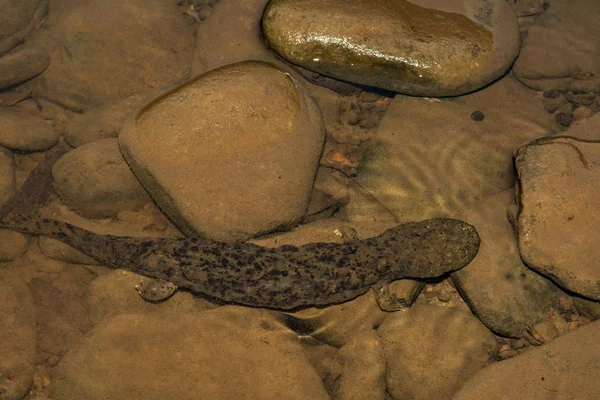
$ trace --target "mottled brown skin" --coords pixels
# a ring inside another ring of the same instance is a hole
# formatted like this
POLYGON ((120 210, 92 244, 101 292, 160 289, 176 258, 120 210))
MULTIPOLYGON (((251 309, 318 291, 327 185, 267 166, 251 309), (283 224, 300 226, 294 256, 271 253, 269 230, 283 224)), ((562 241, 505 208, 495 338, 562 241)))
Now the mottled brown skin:
POLYGON ((151 277, 164 279, 184 288, 229 302, 253 306, 285 309, 341 303, 364 293, 373 285, 406 277, 419 278, 436 277, 465 266, 474 258, 478 250, 480 239, 474 227, 462 221, 450 219, 436 219, 400 225, 385 232, 377 237, 340 244, 330 243, 313 243, 302 246, 283 246, 276 248, 267 248, 248 243, 225 243, 202 238, 136 238, 97 234, 61 221, 13 216, 8 216, 0 222, 0 227, 57 239, 113 268, 120 268, 151 277))

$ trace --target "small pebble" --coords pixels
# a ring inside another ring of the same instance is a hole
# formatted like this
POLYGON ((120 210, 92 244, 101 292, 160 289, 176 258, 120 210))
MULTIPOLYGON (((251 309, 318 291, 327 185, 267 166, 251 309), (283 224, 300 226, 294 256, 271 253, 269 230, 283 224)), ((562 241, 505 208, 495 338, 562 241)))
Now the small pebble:
POLYGON ((568 113, 561 112, 557 114, 556 113, 555 121, 561 126, 566 127, 570 126, 573 120, 573 115, 572 113, 568 113))
POLYGON ((533 332, 535 332, 535 339, 539 341, 542 344, 548 343, 552 341, 559 336, 559 332, 557 328, 553 322, 549 320, 544 320, 536 324, 533 328, 533 332))
POLYGON ((514 357, 518 355, 518 352, 512 349, 503 349, 505 350, 500 350, 498 353, 498 357, 503 360, 506 359, 514 357))
POLYGON ((471 115, 471 119, 478 122, 483 120, 485 117, 483 113, 484 112, 478 111, 473 111, 471 115))
POLYGON ((451 291, 445 288, 442 288, 442 289, 438 291, 437 296, 438 300, 442 302, 448 302, 452 299, 452 295, 451 291))
POLYGON ((595 102, 594 101, 597 96, 593 93, 578 93, 568 92, 566 96, 566 97, 568 101, 576 106, 582 105, 583 106, 588 106, 595 102))
POLYGON ((560 96, 556 98, 544 98, 542 101, 544 108, 547 112, 552 113, 556 112, 566 101, 563 96, 560 96))
POLYGON ((543 97, 546 98, 550 99, 554 99, 558 98, 561 94, 561 91, 556 89, 550 89, 543 92, 543 97))
POLYGON ((576 120, 580 120, 589 118, 593 115, 595 111, 591 107, 587 106, 581 106, 577 108, 576 108, 573 113, 573 118, 576 120))

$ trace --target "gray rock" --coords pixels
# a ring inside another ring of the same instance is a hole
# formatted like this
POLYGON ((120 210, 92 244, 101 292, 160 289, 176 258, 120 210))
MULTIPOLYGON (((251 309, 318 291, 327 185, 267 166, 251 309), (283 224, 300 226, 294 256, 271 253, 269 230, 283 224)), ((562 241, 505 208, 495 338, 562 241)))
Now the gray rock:
POLYGON ((549 6, 529 29, 528 34, 523 43, 523 47, 513 69, 515 77, 528 86, 538 90, 555 89, 567 90, 600 91, 600 48, 596 45, 600 37, 600 26, 597 22, 597 16, 600 12, 600 2, 593 0, 574 0, 567 2, 551 0, 547 2, 549 6))
POLYGON ((147 203, 151 201, 147 193, 137 180, 120 153, 118 139, 105 139, 83 145, 65 155, 53 167, 54 187, 62 201, 74 211, 83 216, 90 218, 97 218, 114 216, 120 211, 138 209, 147 203))
POLYGON ((0 0, 0 10, 3 10, 0 14, 0 57, 18 45, 22 43, 25 39, 38 25, 46 15, 48 10, 48 0, 0 0))
POLYGON ((450 399, 468 378, 474 375, 488 363, 496 352, 497 344, 493 335, 473 315, 457 309, 423 305, 417 305, 404 312, 392 313, 377 330, 381 338, 387 360, 386 378, 388 391, 393 398, 402 399, 450 399))
POLYGON ((509 399, 513 400, 542 399, 564 400, 571 399, 596 399, 598 395, 598 384, 600 377, 600 322, 595 322, 565 335, 548 344, 511 359, 496 363, 484 369, 465 383, 462 389, 454 396, 452 400, 477 400, 481 399, 496 400, 509 399))
POLYGON ((422 0, 410 2, 402 0, 391 1, 387 0, 366 1, 272 0, 265 9, 262 21, 263 37, 273 49, 289 62, 323 74, 347 81, 413 95, 426 96, 452 96, 466 93, 482 87, 504 74, 517 56, 520 44, 517 19, 504 0, 481 1, 467 0, 438 1, 422 0))
POLYGON ((597 166, 600 161, 600 136, 596 139, 581 139, 557 136, 539 139, 519 148, 515 154, 515 163, 519 178, 519 188, 518 200, 520 208, 518 216, 518 233, 520 254, 526 264, 568 289, 591 299, 600 300, 600 233, 598 229, 600 221, 600 177, 597 166))
POLYGON ((49 149, 54 146, 58 142, 60 135, 51 124, 43 119, 39 115, 14 106, 0 108, 0 145, 14 150, 27 151, 40 151, 49 149))
POLYGON ((325 400, 329 398, 316 372, 307 361, 295 334, 280 327, 263 311, 239 307, 222 307, 214 310, 200 312, 194 311, 172 313, 126 314, 117 316, 97 326, 79 346, 65 356, 55 375, 54 398, 108 399, 141 398, 148 400, 189 400, 204 397, 218 399, 248 398, 253 399, 306 399, 325 400), (200 330, 189 329, 194 326, 203 326, 200 330))
POLYGON ((46 69, 50 62, 48 54, 43 51, 32 48, 26 49, 11 53, 0 58, 0 90, 25 81, 41 73, 46 69))
POLYGON ((0 268, 0 326, 0 397, 4 400, 18 400, 24 397, 32 384, 37 353, 36 348, 36 325, 35 310, 31 294, 28 287, 15 275, 4 269, 0 268))
POLYGON ((63 0, 58 7, 54 7, 45 22, 43 28, 28 39, 28 45, 48 50, 52 61, 46 71, 31 82, 37 97, 44 98, 74 111, 82 111, 135 94, 148 92, 187 78, 190 71, 194 40, 193 30, 180 15, 175 2, 159 0, 133 0, 125 3, 119 0, 93 1, 63 0))
POLYGON ((293 226, 305 215, 325 135, 325 130, 319 109, 310 95, 288 74, 273 65, 261 62, 244 62, 220 68, 195 78, 164 94, 144 108, 126 124, 119 138, 122 152, 136 175, 165 213, 187 234, 205 235, 220 240, 245 240, 252 236, 279 228, 293 226), (195 117, 201 109, 202 118, 195 117))
POLYGON ((527 336, 532 327, 543 319, 548 313, 557 308, 561 292, 553 282, 532 271, 524 265, 520 257, 513 229, 506 216, 506 209, 514 200, 514 190, 507 190, 486 200, 477 206, 466 209, 464 219, 476 227, 482 238, 480 249, 474 260, 463 269, 452 274, 452 279, 463 298, 478 318, 490 329, 499 335, 516 338, 527 336))

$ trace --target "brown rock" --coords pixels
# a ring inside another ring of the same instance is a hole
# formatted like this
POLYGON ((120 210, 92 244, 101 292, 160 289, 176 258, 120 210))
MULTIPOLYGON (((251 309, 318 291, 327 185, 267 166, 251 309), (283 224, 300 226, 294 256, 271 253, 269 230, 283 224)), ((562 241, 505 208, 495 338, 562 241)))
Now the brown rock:
POLYGON ((200 75, 213 69, 226 65, 247 60, 259 60, 281 64, 262 42, 260 38, 260 26, 259 22, 264 8, 268 0, 246 0, 242 1, 221 1, 214 5, 213 12, 208 20, 198 26, 197 34, 196 47, 192 69, 192 76, 200 75))
POLYGON ((545 318, 546 314, 557 307, 561 292, 554 283, 527 268, 521 259, 513 229, 506 217, 506 210, 509 205, 514 204, 514 191, 509 189, 465 210, 465 220, 476 226, 482 238, 480 249, 475 259, 464 268, 452 274, 452 279, 464 299, 478 318, 490 329, 500 335, 510 337, 528 337, 532 327, 545 318))
POLYGON ((477 400, 481 399, 496 400, 510 399, 515 400, 546 399, 558 400, 577 399, 594 399, 598 397, 598 383, 600 379, 600 367, 598 355, 600 351, 600 322, 595 322, 563 336, 546 345, 513 358, 492 365, 484 369, 465 383, 462 389, 454 396, 452 400, 477 400))
POLYGON ((12 231, 8 230, 0 229, 0 261, 8 261, 16 259, 22 256, 27 250, 29 243, 27 237, 17 232, 12 231))
POLYGON ((199 234, 222 240, 245 240, 252 236, 279 228, 294 226, 306 213, 325 134, 324 127, 318 107, 308 93, 288 74, 273 65, 261 62, 244 62, 220 68, 195 78, 166 93, 142 109, 135 120, 130 120, 120 136, 121 149, 131 167, 155 200, 181 230, 189 234, 199 234), (202 118, 195 117, 202 109, 202 118))
POLYGON ((307 362, 295 334, 274 325, 273 320, 263 311, 239 307, 222 307, 213 311, 146 314, 124 314, 110 319, 96 328, 79 347, 66 356, 57 371, 53 396, 57 398, 106 399, 143 398, 148 400, 195 399, 202 397, 217 399, 249 398, 254 399, 329 399, 316 372, 307 362), (202 329, 189 329, 201 325, 202 329))
POLYGON ((600 319, 600 302, 587 299, 583 298, 575 297, 573 300, 575 307, 580 314, 589 319, 593 321, 599 319, 600 319))
POLYGON ((449 96, 467 93, 483 86, 502 75, 510 66, 519 51, 519 32, 516 19, 510 7, 503 1, 489 1, 484 4, 469 0, 431 1, 378 0, 367 2, 363 1, 273 0, 266 6, 262 21, 263 37, 273 49, 288 61, 314 71, 346 81, 413 95, 430 96, 449 96))
POLYGON ((386 384, 385 380, 386 362, 384 351, 379 335, 373 330, 353 337, 353 340, 340 349, 340 355, 342 359, 343 366, 336 398, 342 400, 364 399, 375 400, 386 400, 386 384))
POLYGON ((377 136, 370 143, 357 169, 357 181, 389 211, 393 213, 399 222, 412 221, 441 216, 455 216, 488 196, 513 187, 514 179, 512 153, 518 145, 555 129, 553 117, 540 108, 536 94, 508 76, 500 81, 478 92, 464 96, 457 100, 431 100, 405 96, 397 96, 384 116, 377 131, 377 136), (469 117, 474 108, 485 113, 485 119, 479 122, 474 121, 469 117))
POLYGON ((32 46, 46 49, 50 55, 52 62, 44 73, 32 81, 35 96, 48 99, 74 111, 82 111, 135 94, 148 92, 187 78, 189 74, 194 41, 192 28, 187 25, 173 2, 160 0, 134 0, 126 2, 118 0, 95 1, 67 0, 52 9, 42 28, 28 40, 32 46))
POLYGON ((50 123, 43 120, 39 115, 17 107, 0 107, 0 145, 14 150, 27 151, 40 151, 49 149, 57 143, 61 134, 55 130, 50 123))
POLYGON ((522 49, 513 69, 515 77, 527 85, 537 90, 555 89, 579 91, 600 91, 600 51, 597 43, 600 36, 600 26, 597 22, 597 16, 600 12, 600 2, 593 0, 573 0, 568 2, 552 1, 547 8, 530 28, 524 41, 522 49))
POLYGON ((40 74, 46 69, 50 62, 49 55, 42 51, 32 48, 17 51, 4 56, 0 58, 0 90, 22 82, 40 74))
POLYGON ((15 185, 15 168, 12 151, 11 151, 0 146, 0 210, 4 206, 15 193, 16 190, 15 185))
POLYGON ((600 207, 600 173, 597 166, 600 162, 600 139, 588 140, 573 138, 549 137, 534 141, 518 149, 515 154, 520 187, 518 200, 520 207, 518 222, 519 246, 522 258, 530 267, 547 276, 562 286, 572 291, 593 299, 600 300, 600 247, 597 245, 600 241, 599 231, 600 217, 597 212, 600 207))
POLYGON ((497 344, 493 335, 472 315, 456 309, 431 306, 417 305, 404 312, 391 314, 377 329, 382 341, 387 360, 387 369, 386 373, 387 389, 393 398, 428 399, 449 399, 462 386, 463 382, 475 374, 488 363, 496 350, 497 344))
POLYGON ((0 57, 24 41, 27 36, 34 30, 46 15, 48 10, 48 0, 0 0, 0 10, 3 10, 0 14, 0 57))
POLYGON ((31 294, 28 287, 15 275, 0 267, 0 397, 4 400, 19 400, 25 396, 32 382, 36 358, 36 325, 35 310, 31 294))
POLYGON ((138 95, 133 95, 121 100, 109 103, 103 106, 91 109, 82 114, 75 114, 73 118, 69 122, 64 136, 67 143, 74 147, 78 147, 84 144, 107 138, 117 138, 126 119, 132 116, 147 100, 146 96, 138 95))
POLYGON ((81 146, 62 157, 53 167, 54 187, 63 202, 80 215, 90 218, 98 218, 114 216, 120 211, 140 208, 145 204, 151 201, 148 195, 133 174, 120 153, 117 139, 104 139, 81 146))

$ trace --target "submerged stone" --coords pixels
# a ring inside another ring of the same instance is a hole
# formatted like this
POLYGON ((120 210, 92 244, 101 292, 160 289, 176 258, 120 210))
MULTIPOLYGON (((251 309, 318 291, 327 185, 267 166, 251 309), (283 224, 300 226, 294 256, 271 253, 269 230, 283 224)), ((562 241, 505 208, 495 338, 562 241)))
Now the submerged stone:
POLYGON ((141 110, 134 119, 126 123, 119 137, 122 152, 137 177, 161 208, 183 232, 189 235, 201 235, 224 241, 242 241, 262 233, 296 225, 306 213, 325 136, 325 129, 319 108, 309 93, 286 72, 269 63, 253 61, 227 65, 194 78, 163 94, 141 110))
POLYGON ((441 2, 418 0, 413 3, 402 0, 353 0, 349 1, 293 0, 272 0, 265 9, 262 22, 263 35, 270 46, 284 58, 290 62, 320 73, 351 82, 414 95, 433 96, 447 96, 463 94, 478 89, 502 75, 511 65, 519 50, 519 32, 516 18, 506 3, 501 0, 488 1, 483 4, 470 0, 456 0, 441 2))

